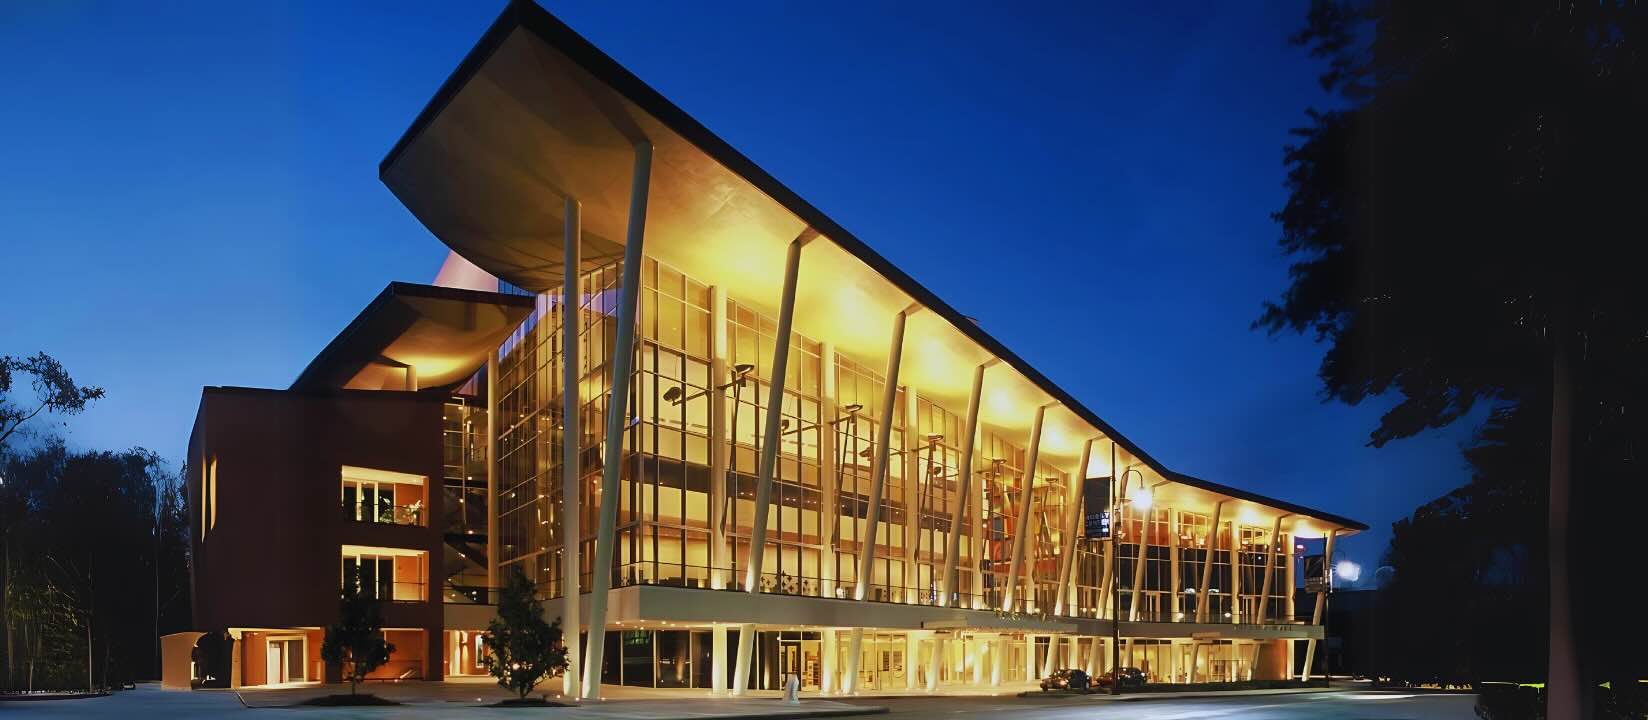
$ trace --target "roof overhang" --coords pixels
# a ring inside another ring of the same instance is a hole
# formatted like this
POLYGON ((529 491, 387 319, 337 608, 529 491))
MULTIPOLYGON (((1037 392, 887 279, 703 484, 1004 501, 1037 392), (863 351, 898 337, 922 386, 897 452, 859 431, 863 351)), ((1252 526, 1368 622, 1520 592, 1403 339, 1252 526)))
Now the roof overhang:
POLYGON ((312 392, 345 389, 389 390, 424 389, 445 391, 464 381, 486 362, 487 356, 529 315, 534 306, 534 298, 527 296, 395 282, 390 284, 312 360, 291 386, 290 390, 312 392))
MULTIPOLYGON (((579 202, 584 270, 609 263, 622 254, 635 144, 651 143, 653 156, 644 234, 648 254, 769 314, 777 315, 786 247, 805 231, 825 240, 807 245, 798 280, 795 329, 803 335, 832 340, 838 350, 873 366, 886 359, 894 315, 912 306, 921 308, 907 322, 900 382, 951 408, 966 407, 974 367, 998 359, 1004 367, 991 370, 980 411, 981 423, 1011 436, 1029 430, 1038 407, 1047 407, 1041 456, 1086 477, 1113 475, 1112 466, 1144 468, 1155 482, 1180 482, 1174 474, 973 322, 891 263, 539 6, 527 0, 512 0, 380 164, 380 179, 437 238, 485 271, 535 293, 556 287, 563 277, 563 210, 569 197, 579 202), (1110 438, 1120 449, 1113 464, 1109 452, 1095 452, 1087 468, 1075 468, 1087 439, 1110 438)), ((1258 496, 1202 480, 1180 486, 1199 502, 1258 496)), ((1310 510, 1320 522, 1353 532, 1366 526, 1310 510)), ((1098 316, 1086 334, 1103 334, 1098 316)))

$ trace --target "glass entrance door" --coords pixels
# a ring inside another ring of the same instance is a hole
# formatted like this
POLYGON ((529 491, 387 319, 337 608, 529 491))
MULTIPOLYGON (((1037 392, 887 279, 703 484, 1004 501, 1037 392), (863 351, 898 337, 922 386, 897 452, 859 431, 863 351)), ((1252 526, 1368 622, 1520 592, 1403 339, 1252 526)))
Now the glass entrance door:
POLYGON ((303 640, 299 638, 268 639, 266 651, 266 682, 271 684, 305 681, 303 640))

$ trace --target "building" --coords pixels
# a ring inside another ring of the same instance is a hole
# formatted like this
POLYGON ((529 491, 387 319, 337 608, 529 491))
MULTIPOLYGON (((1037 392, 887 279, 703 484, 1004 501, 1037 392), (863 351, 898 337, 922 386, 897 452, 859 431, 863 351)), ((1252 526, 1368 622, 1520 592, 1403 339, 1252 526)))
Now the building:
POLYGON ((1295 619, 1296 538, 1334 538, 1367 529, 1357 521, 1171 471, 988 334, 536 5, 512 2, 380 163, 381 180, 454 254, 448 265, 468 290, 392 284, 284 391, 207 388, 191 442, 190 492, 201 501, 195 545, 197 627, 237 635, 235 684, 327 677, 315 651, 341 577, 357 568, 391 604, 397 654, 384 676, 438 678, 475 673, 476 637, 491 615, 488 590, 518 571, 536 583, 550 612, 583 631, 574 671, 589 696, 603 683, 715 689, 773 688, 794 672, 807 690, 830 693, 1008 683, 1036 678, 1056 667, 1108 668, 1113 654, 1161 682, 1283 677, 1322 638, 1320 611, 1295 619), (1112 540, 1081 538, 1090 488, 1116 498, 1112 540))

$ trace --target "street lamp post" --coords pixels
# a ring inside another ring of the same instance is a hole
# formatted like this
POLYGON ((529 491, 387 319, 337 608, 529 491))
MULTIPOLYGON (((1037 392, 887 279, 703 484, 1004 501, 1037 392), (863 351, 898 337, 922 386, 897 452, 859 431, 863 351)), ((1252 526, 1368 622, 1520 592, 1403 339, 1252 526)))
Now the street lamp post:
MULTIPOLYGON (((1121 576, 1119 562, 1120 551, 1119 532, 1116 524, 1120 516, 1119 496, 1124 488, 1129 473, 1139 474, 1142 480, 1142 473, 1133 468, 1129 468, 1119 476, 1111 495, 1111 559, 1112 659, 1112 695, 1120 695, 1122 683, 1120 669, 1120 635, 1119 582, 1121 576)), ((1142 562, 1144 545, 1141 537, 1140 556, 1135 562, 1142 562)), ((1112 466, 1114 468, 1114 446, 1112 446, 1113 459, 1112 466)))

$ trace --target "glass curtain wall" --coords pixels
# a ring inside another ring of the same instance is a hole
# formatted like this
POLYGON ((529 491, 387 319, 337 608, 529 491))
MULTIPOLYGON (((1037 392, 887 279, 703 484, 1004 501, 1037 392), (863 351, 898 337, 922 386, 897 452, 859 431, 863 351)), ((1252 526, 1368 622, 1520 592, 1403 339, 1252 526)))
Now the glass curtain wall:
POLYGON ((486 411, 484 401, 472 396, 453 396, 445 405, 443 413, 443 556, 444 579, 441 593, 444 601, 460 603, 487 602, 487 496, 485 458, 486 411))
MULTIPOLYGON (((884 377, 874 368, 839 353, 828 366, 821 342, 794 334, 779 419, 781 429, 760 590, 771 593, 851 597, 865 541, 878 423, 892 422, 887 472, 867 600, 934 604, 958 490, 962 420, 958 414, 918 396, 911 404, 898 389, 892 417, 881 418, 884 377), (835 398, 824 398, 828 372, 834 372, 835 398)), ((726 299, 726 377, 713 377, 715 336, 710 287, 648 257, 643 265, 635 376, 621 477, 614 582, 711 587, 712 503, 722 480, 711 473, 712 444, 719 435, 729 439, 723 528, 731 555, 719 575, 739 585, 748 562, 762 432, 766 417, 777 320, 736 299, 726 299), (725 397, 725 417, 712 418, 715 393, 725 397)), ((600 437, 604 424, 620 267, 613 263, 584 273, 585 295, 569 305, 556 293, 539 294, 534 312, 500 348, 497 407, 499 522, 500 570, 525 572, 546 598, 560 596, 564 535, 561 490, 561 327, 569 314, 579 329, 581 566, 584 588, 589 584, 599 508, 600 437)), ((1123 618, 1131 614, 1135 564, 1144 562, 1138 617, 1149 621, 1194 620, 1201 574, 1211 540, 1208 516, 1162 508, 1140 511, 1124 505, 1114 524, 1120 560, 1116 575, 1123 618), (1173 544, 1178 545, 1178 592, 1173 585, 1173 544)), ((974 495, 961 526, 955 590, 963 605, 972 605, 975 576, 981 581, 983 608, 998 608, 1006 585, 1026 451, 1003 435, 982 427, 975 450, 974 495)), ((1068 473, 1043 462, 1037 470, 1024 568, 1033 578, 1014 610, 1036 612, 1052 610, 1068 513, 1068 473)), ((1239 608, 1243 622, 1258 622, 1257 602, 1269 532, 1222 522, 1208 598, 1211 622, 1228 621, 1239 608), (1244 600, 1233 609, 1231 558, 1235 556, 1244 600)), ((1099 543, 1078 542, 1074 573, 1078 613, 1092 617, 1101 606, 1106 559, 1099 543)), ((475 442, 465 429, 485 421, 482 411, 456 399, 448 409, 448 444, 467 448, 475 442)), ((449 514, 485 493, 456 462, 461 453, 449 447, 449 514)), ((1285 618, 1286 572, 1274 572, 1267 616, 1285 618)), ((455 532, 484 531, 484 516, 448 517, 455 532)))

